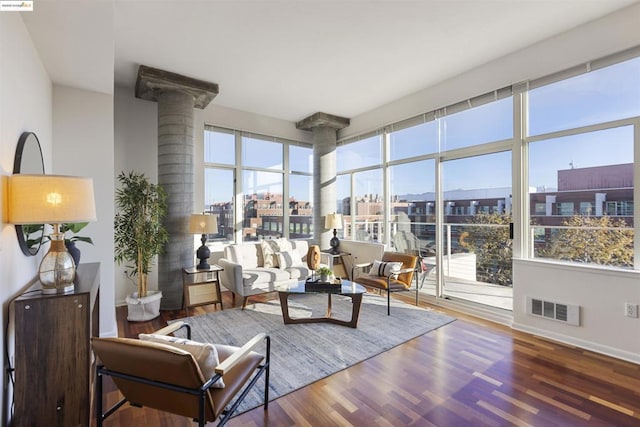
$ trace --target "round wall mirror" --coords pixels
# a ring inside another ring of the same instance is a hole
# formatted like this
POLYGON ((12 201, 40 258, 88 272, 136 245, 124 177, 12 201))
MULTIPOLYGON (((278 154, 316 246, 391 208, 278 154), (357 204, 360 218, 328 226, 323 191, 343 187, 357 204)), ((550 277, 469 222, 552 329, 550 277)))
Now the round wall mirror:
MULTIPOLYGON (((13 174, 44 174, 44 163, 40 143, 34 132, 24 132, 19 139, 15 154, 13 174)), ((15 225, 18 241, 21 249, 24 254, 28 256, 34 256, 39 251, 42 241, 44 230, 44 224, 40 224, 34 225, 30 224, 28 225, 15 225)))

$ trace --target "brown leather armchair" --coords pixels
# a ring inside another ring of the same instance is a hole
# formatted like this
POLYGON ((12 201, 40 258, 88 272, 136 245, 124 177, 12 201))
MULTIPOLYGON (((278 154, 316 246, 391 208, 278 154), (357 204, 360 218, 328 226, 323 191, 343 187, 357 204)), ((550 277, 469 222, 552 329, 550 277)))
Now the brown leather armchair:
MULTIPOLYGON (((218 425, 224 425, 230 418, 250 389, 254 386, 261 375, 265 372, 264 409, 268 408, 270 338, 261 332, 241 347, 235 347, 215 344, 220 363, 215 368, 215 374, 210 378, 206 378, 192 353, 170 345, 157 342, 126 338, 92 338, 92 345, 98 359, 96 404, 97 426, 102 426, 105 419, 128 401, 135 406, 146 406, 198 420, 199 426, 204 426, 206 422, 220 420, 218 425), (111 376, 125 398, 103 413, 102 380, 105 375, 111 376), (263 341, 267 341, 265 355, 254 352, 252 348, 263 341), (221 378, 224 382, 224 388, 212 388, 221 378)), ((156 332, 157 335, 167 335, 186 326, 189 339, 191 334, 189 325, 182 322, 176 322, 156 332)))
MULTIPOLYGON (((357 275, 355 269, 365 267, 370 267, 372 263, 364 265, 360 264, 354 264, 354 271, 352 271, 352 281, 368 287, 387 291, 387 311, 390 316, 390 294, 393 292, 412 290, 412 283, 414 276, 418 279, 415 273, 418 259, 418 257, 414 255, 395 252, 384 252, 381 262, 401 262, 402 264, 400 271, 391 272, 388 276, 380 276, 371 271, 367 274, 361 275, 357 275)), ((418 305, 418 285, 416 279, 416 305, 418 305)))

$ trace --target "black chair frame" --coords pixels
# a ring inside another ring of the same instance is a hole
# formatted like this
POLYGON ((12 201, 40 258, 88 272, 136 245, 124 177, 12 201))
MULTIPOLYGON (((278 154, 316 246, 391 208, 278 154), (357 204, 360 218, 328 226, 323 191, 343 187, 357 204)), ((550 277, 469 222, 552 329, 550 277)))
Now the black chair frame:
MULTIPOLYGON (((107 375, 113 377, 120 378, 156 387, 198 396, 198 419, 194 420, 198 422, 198 427, 204 427, 206 423, 205 411, 207 390, 223 376, 217 373, 198 389, 182 387, 127 374, 107 369, 102 365, 98 365, 97 370, 96 411, 97 427, 103 427, 103 421, 128 401, 125 397, 103 413, 103 376, 107 375)), ((252 378, 247 384, 229 407, 222 411, 222 415, 220 416, 218 426, 222 426, 227 423, 249 392, 264 373, 265 377, 264 402, 264 411, 268 409, 269 372, 270 362, 270 337, 265 335, 266 345, 266 354, 264 363, 259 366, 252 378)), ((190 325, 185 324, 181 327, 187 327, 187 338, 191 340, 191 330, 190 325)), ((131 405, 141 407, 134 402, 130 402, 131 405)))

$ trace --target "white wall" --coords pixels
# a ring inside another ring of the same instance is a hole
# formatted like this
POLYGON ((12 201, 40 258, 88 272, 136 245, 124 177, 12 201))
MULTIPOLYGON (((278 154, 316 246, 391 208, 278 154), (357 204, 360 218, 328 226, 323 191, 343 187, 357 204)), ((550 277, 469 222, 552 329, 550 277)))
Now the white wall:
POLYGON ((114 294, 115 290, 113 252, 114 181, 113 177, 114 165, 114 143, 113 96, 66 86, 53 85, 53 135, 55 149, 53 153, 53 173, 67 175, 85 176, 93 178, 97 216, 97 221, 90 224, 79 233, 92 238, 94 245, 79 242, 78 247, 82 252, 81 262, 101 262, 100 293, 100 336, 117 336, 117 330, 114 305, 114 294))
MULTIPOLYGON (((153 182, 157 182, 157 103, 134 98, 133 91, 116 87, 114 94, 114 159, 113 178, 117 190, 118 187, 117 176, 122 172, 128 173, 132 171, 145 174, 153 182)), ((135 283, 124 275, 124 265, 115 265, 115 305, 122 305, 126 296, 135 290, 135 283)), ((157 289, 157 270, 155 263, 149 276, 149 289, 157 289)))
POLYGON ((640 319, 624 317, 624 302, 640 303, 640 272, 608 270, 585 266, 577 266, 548 262, 517 260, 514 263, 514 328, 550 338, 584 348, 640 363, 640 319), (579 305, 581 309, 581 326, 572 326, 560 322, 526 314, 526 296, 534 297, 554 302, 579 305))
MULTIPOLYGON (((640 4, 636 4, 595 21, 588 23, 482 66, 406 97, 379 107, 359 116, 352 118, 350 126, 338 132, 340 138, 356 135, 368 131, 378 129, 386 125, 446 106, 479 95, 520 82, 541 77, 638 45, 640 41, 640 4)), ((422 54, 428 55, 428 48, 422 54)))
MULTIPOLYGON (((40 59, 19 13, 0 13, 0 172, 3 184, 0 189, 3 214, 0 237, 0 298, 3 304, 2 331, 5 331, 8 306, 11 300, 25 288, 36 276, 39 263, 44 251, 33 257, 25 257, 19 248, 14 226, 4 222, 6 176, 10 175, 13 170, 14 155, 18 139, 22 132, 31 131, 36 133, 42 146, 46 172, 51 172, 52 158, 52 88, 51 81, 40 59)), ((9 329, 9 353, 13 355, 12 328, 9 329)), ((5 402, 5 391, 3 387, 0 391, 0 401, 5 402)), ((0 343, 4 362, 5 347, 3 339, 0 343)), ((6 403, 3 407, 3 419, 7 419, 6 403)), ((6 375, 3 369, 3 384, 6 384, 6 375)))

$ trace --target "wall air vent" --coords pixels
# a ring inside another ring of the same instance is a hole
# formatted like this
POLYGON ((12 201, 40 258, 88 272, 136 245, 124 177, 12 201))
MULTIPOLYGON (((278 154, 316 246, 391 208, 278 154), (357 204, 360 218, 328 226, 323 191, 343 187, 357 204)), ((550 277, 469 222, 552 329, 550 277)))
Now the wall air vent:
POLYGON ((580 326, 580 306, 567 304, 548 301, 538 298, 530 297, 526 297, 527 313, 531 315, 558 321, 576 326, 580 326))

